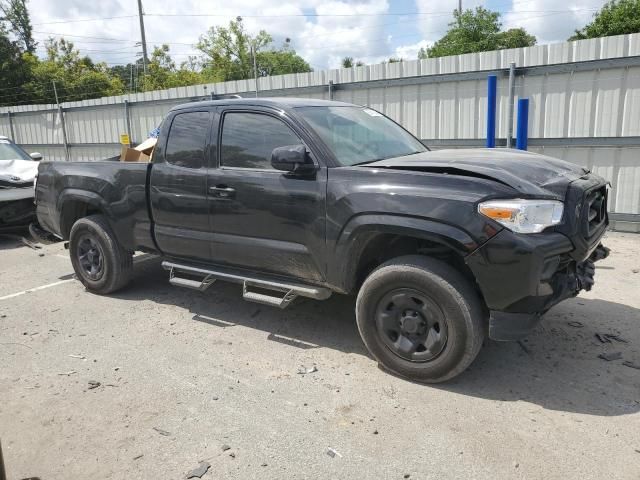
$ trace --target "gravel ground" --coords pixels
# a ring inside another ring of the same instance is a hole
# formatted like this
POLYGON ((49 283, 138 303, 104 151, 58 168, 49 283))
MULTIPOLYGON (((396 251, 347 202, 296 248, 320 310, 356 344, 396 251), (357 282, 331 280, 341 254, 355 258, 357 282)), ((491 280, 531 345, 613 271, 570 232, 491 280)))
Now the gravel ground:
POLYGON ((202 478, 298 478, 445 479, 449 478, 640 479, 640 370, 622 364, 626 361, 640 365, 640 235, 610 233, 606 241, 614 255, 598 264, 595 290, 555 307, 531 336, 520 344, 487 342, 472 368, 450 383, 428 387, 402 380, 380 370, 362 346, 354 320, 354 298, 335 296, 325 302, 301 301, 283 311, 242 301, 240 286, 220 283, 203 293, 171 288, 157 258, 141 256, 136 267, 136 278, 129 288, 108 298, 89 294, 72 276, 72 268, 61 243, 34 250, 10 238, 0 237, 0 433, 9 480, 37 476, 43 479, 105 478, 180 479, 204 460, 212 466, 202 478), (594 334, 616 334, 623 342, 601 343, 594 334), (597 357, 602 353, 622 352, 622 360, 606 361, 597 357), (318 370, 300 375, 300 367, 318 370))

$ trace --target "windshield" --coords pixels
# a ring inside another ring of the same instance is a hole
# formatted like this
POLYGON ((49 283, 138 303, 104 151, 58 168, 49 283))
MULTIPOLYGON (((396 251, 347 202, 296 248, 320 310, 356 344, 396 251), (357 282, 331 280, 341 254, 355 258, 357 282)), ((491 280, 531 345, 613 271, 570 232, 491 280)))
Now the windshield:
POLYGON ((378 160, 422 152, 428 150, 422 143, 401 127, 383 115, 369 108, 352 106, 322 106, 320 107, 300 107, 295 110, 318 134, 331 151, 342 166, 350 166, 358 164, 370 163, 378 160))
POLYGON ((27 153, 18 146, 12 143, 5 139, 0 139, 0 161, 5 160, 33 160, 27 153))

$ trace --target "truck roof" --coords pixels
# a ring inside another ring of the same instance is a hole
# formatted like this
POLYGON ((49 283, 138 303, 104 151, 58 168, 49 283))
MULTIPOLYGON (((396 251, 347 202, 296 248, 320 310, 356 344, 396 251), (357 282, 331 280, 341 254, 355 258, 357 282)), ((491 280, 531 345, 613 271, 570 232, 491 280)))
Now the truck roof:
POLYGON ((185 103, 172 108, 171 111, 197 107, 203 107, 227 105, 265 106, 279 108, 285 110, 298 107, 339 106, 353 106, 353 104, 343 102, 305 98, 277 97, 271 98, 235 98, 185 103))

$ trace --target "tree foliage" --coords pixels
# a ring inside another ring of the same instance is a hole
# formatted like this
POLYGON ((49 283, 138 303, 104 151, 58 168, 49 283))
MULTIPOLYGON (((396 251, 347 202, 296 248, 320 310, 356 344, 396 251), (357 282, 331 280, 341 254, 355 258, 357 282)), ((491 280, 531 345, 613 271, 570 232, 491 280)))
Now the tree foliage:
POLYGON ((355 66, 355 67, 364 66, 364 62, 360 61, 354 61, 354 58, 352 57, 347 56, 342 59, 341 64, 343 68, 351 68, 355 66))
POLYGON ((29 66, 30 77, 24 86, 24 90, 34 103, 53 103, 55 99, 53 85, 54 81, 60 101, 75 101, 124 93, 124 86, 120 78, 111 75, 105 63, 94 63, 88 56, 81 56, 79 51, 75 48, 73 43, 63 39, 49 39, 46 45, 47 57, 43 61, 30 54, 25 54, 23 58, 29 66))
POLYGON ((192 85, 203 83, 203 79, 199 72, 194 70, 189 67, 189 62, 183 62, 178 68, 170 54, 170 50, 168 45, 164 44, 161 47, 155 46, 148 64, 147 65, 147 73, 143 75, 141 88, 146 91, 192 85))
POLYGON ((9 25, 8 30, 16 36, 19 47, 23 50, 29 53, 34 53, 37 45, 32 36, 32 27, 26 3, 27 0, 6 0, 0 2, 0 11, 5 22, 9 25))
POLYGON ((248 79, 254 77, 254 69, 252 49, 255 53, 258 76, 306 72, 312 71, 309 64, 292 50, 288 44, 288 39, 282 47, 276 50, 273 45, 273 38, 264 30, 259 31, 257 35, 252 36, 246 32, 241 17, 229 22, 229 27, 211 27, 205 35, 201 36, 196 48, 202 53, 202 70, 204 77, 211 81, 224 81, 248 79))
POLYGON ((594 38, 616 35, 636 33, 640 32, 640 0, 614 0, 605 4, 601 10, 595 14, 593 21, 581 29, 575 31, 575 34, 568 40, 576 40, 594 38))
POLYGON ((33 39, 31 25, 25 0, 0 0, 0 105, 13 105, 31 103, 55 103, 54 82, 60 102, 74 101, 133 92, 168 88, 220 81, 247 79, 254 77, 254 65, 252 49, 255 49, 255 63, 258 76, 263 76, 312 71, 310 65, 291 48, 289 38, 277 49, 271 36, 264 30, 253 36, 246 32, 241 17, 224 27, 213 27, 200 38, 197 47, 201 52, 200 56, 190 57, 179 65, 173 59, 168 45, 155 46, 144 73, 142 58, 128 64, 109 67, 104 63, 96 63, 90 57, 82 55, 73 43, 63 38, 51 38, 45 43, 46 55, 43 59, 35 55, 36 44, 33 39))
POLYGON ((430 48, 420 50, 418 58, 429 58, 511 48, 517 48, 535 45, 537 39, 521 28, 501 31, 500 13, 488 10, 482 7, 478 7, 474 10, 469 9, 461 12, 454 10, 454 20, 449 25, 449 31, 430 48))

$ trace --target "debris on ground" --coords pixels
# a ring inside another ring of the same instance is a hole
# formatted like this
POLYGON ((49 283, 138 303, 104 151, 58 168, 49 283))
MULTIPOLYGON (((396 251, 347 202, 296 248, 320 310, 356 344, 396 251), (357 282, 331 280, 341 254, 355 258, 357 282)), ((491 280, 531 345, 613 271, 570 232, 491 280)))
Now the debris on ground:
POLYGON ((583 328, 584 326, 584 324, 578 321, 571 321, 567 323, 570 326, 576 328, 583 328))
POLYGON ((326 452, 327 455, 333 458, 337 456, 341 458, 342 458, 342 455, 336 450, 330 447, 329 447, 326 452))
POLYGON ((42 247, 24 237, 21 237, 21 242, 26 246, 34 250, 37 250, 42 248, 42 247))
POLYGON ((133 456, 133 460, 137 460, 143 457, 144 455, 145 454, 140 454, 138 455, 134 457, 133 456))
POLYGON ((163 436, 169 436, 171 435, 170 432, 163 430, 157 427, 153 427, 153 431, 154 430, 158 433, 163 436))
POLYGON ((605 334, 605 335, 609 340, 613 340, 622 343, 629 343, 627 340, 621 337, 617 334, 605 334))
POLYGON ((231 447, 229 445, 225 444, 224 443, 221 447, 222 451, 227 451, 231 449, 231 447))
POLYGON ((207 462, 200 462, 199 466, 196 468, 188 472, 186 477, 187 479, 196 478, 200 478, 207 472, 211 465, 207 462))
POLYGON ((233 452, 230 452, 229 455, 231 458, 235 458, 236 456, 237 455, 233 452))
POLYGON ((88 387, 89 390, 94 389, 100 386, 102 382, 90 380, 88 383, 89 386, 88 387))
POLYGON ((68 357, 80 359, 85 360, 86 358, 86 357, 82 355, 77 355, 71 354, 69 355, 68 356, 68 357))
POLYGON ((220 398, 218 396, 214 396, 213 395, 212 400, 216 401, 220 398))
POLYGON ((76 371, 70 371, 66 372, 62 372, 57 374, 60 375, 64 375, 69 376, 73 374, 75 374, 78 372, 76 371))
POLYGON ((620 352, 613 352, 609 353, 603 353, 597 356, 600 358, 607 361, 611 361, 618 360, 622 358, 622 353, 620 352))
POLYGON ((613 340, 620 343, 629 343, 628 341, 617 334, 609 334, 611 333, 604 334, 600 333, 596 333, 595 335, 598 340, 602 343, 612 343, 612 339, 613 340))
POLYGON ((263 463, 262 462, 261 467, 266 467, 269 465, 267 463, 263 463))
POLYGON ((318 369, 314 366, 307 368, 303 366, 301 366, 298 370, 297 374, 310 374, 318 371, 318 369))
POLYGON ((632 368, 640 370, 640 364, 635 363, 631 361, 625 361, 621 364, 623 365, 632 368))
POLYGON ((43 253, 39 253, 39 257, 43 257, 46 255, 43 253))

